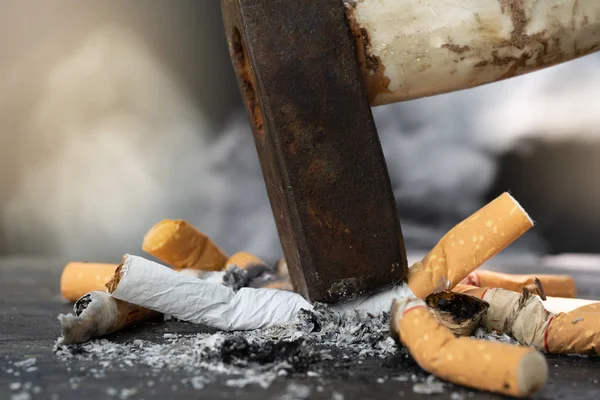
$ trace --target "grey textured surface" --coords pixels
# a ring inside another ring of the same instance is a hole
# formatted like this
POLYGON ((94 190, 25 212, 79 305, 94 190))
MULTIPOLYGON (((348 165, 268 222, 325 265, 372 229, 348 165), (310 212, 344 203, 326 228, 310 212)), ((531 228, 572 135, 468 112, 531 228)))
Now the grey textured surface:
MULTIPOLYGON (((90 370, 95 367, 91 361, 74 361, 67 363, 59 361, 51 351, 59 332, 57 313, 70 311, 71 306, 62 300, 59 293, 59 276, 64 263, 60 260, 0 259, 0 399, 10 399, 27 385, 29 397, 14 397, 20 399, 189 398, 210 398, 295 399, 307 398, 338 399, 387 398, 416 398, 421 396, 413 392, 413 382, 393 380, 393 377, 415 375, 416 379, 423 380, 427 375, 411 360, 399 355, 382 359, 366 357, 361 364, 352 359, 344 359, 342 354, 336 354, 333 360, 320 361, 318 367, 322 372, 321 376, 313 378, 300 373, 277 378, 267 390, 254 385, 242 389, 226 386, 224 380, 206 385, 203 389, 195 390, 191 384, 182 383, 182 379, 189 378, 189 373, 168 371, 160 372, 160 378, 149 378, 152 369, 135 365, 131 367, 107 369, 104 377, 94 377, 90 370), (26 368, 14 368, 14 362, 36 357, 35 371, 25 372, 26 368), (22 385, 20 390, 11 390, 18 384, 22 385), (133 388, 138 390, 128 396, 128 391, 133 388), (148 387, 148 381, 152 379, 155 385, 148 387)), ((550 381, 536 399, 589 399, 600 398, 600 360, 594 357, 549 356, 550 381)), ((122 343, 138 339, 161 342, 165 333, 183 333, 204 332, 203 327, 173 322, 148 324, 111 336, 110 340, 122 343)), ((576 278, 582 296, 592 298, 600 295, 597 282, 600 278, 598 272, 580 266, 569 270, 576 278)), ((436 395, 436 399, 498 399, 502 396, 473 391, 451 385, 445 385, 443 393, 436 395)), ((525 272, 539 271, 539 265, 530 260, 524 264, 513 260, 496 269, 525 272)), ((547 272, 564 271, 564 264, 549 268, 547 272)))

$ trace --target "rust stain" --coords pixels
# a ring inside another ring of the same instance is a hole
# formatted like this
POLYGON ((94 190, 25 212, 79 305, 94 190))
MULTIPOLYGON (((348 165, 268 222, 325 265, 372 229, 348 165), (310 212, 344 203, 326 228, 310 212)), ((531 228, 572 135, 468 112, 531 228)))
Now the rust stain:
POLYGON ((458 54, 461 54, 467 51, 470 51, 471 49, 468 45, 462 46, 456 44, 447 43, 440 46, 449 50, 458 54))
POLYGON ((232 40, 229 44, 230 48, 230 52, 236 68, 247 108, 251 117, 251 122, 256 133, 260 136, 264 136, 263 116, 259 104, 258 96, 255 89, 256 86, 254 77, 251 72, 246 53, 239 30, 234 28, 232 40))
POLYGON ((350 1, 346 0, 344 3, 346 10, 348 24, 354 38, 356 44, 357 58, 364 77, 367 94, 370 102, 380 93, 392 93, 389 89, 390 79, 385 74, 385 66, 381 61, 380 57, 373 55, 371 51, 371 45, 369 35, 366 29, 359 24, 354 15, 354 8, 359 1, 350 1))

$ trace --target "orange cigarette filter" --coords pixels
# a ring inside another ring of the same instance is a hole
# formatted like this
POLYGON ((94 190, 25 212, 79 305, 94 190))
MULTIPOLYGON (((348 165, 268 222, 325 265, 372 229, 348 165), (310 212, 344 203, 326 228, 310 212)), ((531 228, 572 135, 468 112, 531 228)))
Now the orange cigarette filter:
POLYGON ((450 230, 422 260, 411 267, 407 278, 409 287, 417 297, 423 298, 437 290, 444 288, 451 289, 484 263, 509 245, 532 227, 534 223, 524 210, 512 196, 506 192, 501 195, 450 230))
POLYGON ((183 268, 198 269, 208 271, 217 271, 221 270, 225 267, 227 260, 226 254, 211 241, 210 238, 185 221, 181 220, 172 220, 166 219, 152 227, 145 237, 142 246, 143 250, 169 265, 176 268, 183 268))
POLYGON ((574 279, 567 275, 557 275, 509 274, 484 270, 477 270, 468 275, 461 283, 469 284, 480 287, 502 288, 508 290, 520 292, 524 286, 535 284, 536 277, 541 281, 544 291, 547 296, 570 298, 576 297, 576 287, 574 279))
POLYGON ((113 276, 118 264, 89 263, 85 262, 70 262, 65 267, 62 273, 60 282, 61 292, 64 298, 72 302, 75 302, 87 293, 98 290, 102 291, 105 290, 105 285, 113 276))
POLYGON ((472 388, 499 393, 516 397, 524 397, 532 395, 541 389, 548 379, 548 365, 543 355, 531 347, 517 346, 504 343, 480 340, 469 337, 456 337, 433 316, 423 301, 419 299, 412 300, 404 299, 394 301, 391 313, 391 330, 409 350, 412 356, 423 369, 445 380, 472 388))

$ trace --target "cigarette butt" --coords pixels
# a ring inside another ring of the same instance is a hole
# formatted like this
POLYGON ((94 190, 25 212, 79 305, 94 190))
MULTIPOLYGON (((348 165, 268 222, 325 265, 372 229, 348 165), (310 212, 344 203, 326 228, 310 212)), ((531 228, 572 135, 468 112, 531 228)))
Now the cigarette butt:
POLYGON ((72 344, 83 343, 93 338, 99 338, 137 323, 159 316, 160 314, 154 311, 129 303, 115 299, 106 293, 98 291, 92 291, 79 298, 73 308, 75 314, 60 314, 58 318, 61 324, 62 340, 63 344, 72 344))
POLYGON ((234 254, 227 260, 226 265, 228 267, 234 265, 242 269, 246 269, 252 266, 266 266, 266 263, 264 261, 252 254, 247 252, 238 252, 234 254))
POLYGON ((410 288, 417 297, 422 298, 438 290, 452 288, 485 262, 505 248, 535 224, 515 199, 509 193, 504 193, 497 198, 451 229, 422 260, 410 268, 407 280, 410 288))
POLYGON ((227 257, 224 252, 213 243, 210 238, 185 221, 181 220, 169 220, 167 219, 160 222, 150 229, 144 239, 142 246, 143 250, 159 259, 167 264, 177 268, 187 268, 214 271, 223 270, 227 261, 227 257))
POLYGON ((115 264, 91 263, 81 262, 70 262, 65 267, 62 273, 60 282, 61 292, 64 298, 72 302, 76 301, 86 294, 96 290, 104 290, 106 284, 113 276, 117 267, 115 264))
POLYGON ((579 309, 566 313, 560 313, 552 316, 549 320, 546 328, 544 345, 546 353, 557 354, 600 354, 600 313, 596 312, 588 312, 579 309))
POLYGON ((548 379, 548 367, 544 356, 533 348, 522 346, 516 346, 499 342, 490 342, 467 337, 456 337, 431 314, 422 300, 401 299, 394 302, 391 313, 391 329, 394 335, 400 339, 409 350, 412 356, 423 369, 447 381, 477 389, 499 393, 516 397, 524 397, 532 395, 541 389, 548 379))
POLYGON ((232 269, 236 267, 244 271, 244 277, 235 277, 226 274, 225 281, 229 282, 230 286, 236 290, 241 287, 264 288, 276 289, 290 291, 294 291, 291 283, 289 279, 289 275, 281 276, 277 273, 277 269, 267 265, 264 261, 250 253, 244 252, 238 252, 231 256, 226 263, 226 269, 230 274, 232 269), (237 279, 243 278, 243 282, 233 282, 237 279))
POLYGON ((537 283, 535 278, 539 279, 547 296, 561 297, 566 298, 574 298, 576 295, 576 287, 574 279, 567 275, 557 275, 509 274, 484 270, 478 270, 473 272, 461 282, 480 287, 486 287, 501 288, 517 292, 521 291, 523 287, 537 283))

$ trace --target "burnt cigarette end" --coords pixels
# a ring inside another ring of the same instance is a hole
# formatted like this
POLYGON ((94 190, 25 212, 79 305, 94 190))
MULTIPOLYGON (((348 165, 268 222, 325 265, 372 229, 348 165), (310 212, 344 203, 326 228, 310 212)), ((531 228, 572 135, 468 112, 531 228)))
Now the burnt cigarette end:
POLYGON ((120 282, 123 276, 123 268, 124 264, 127 259, 127 256, 124 256, 121 262, 115 271, 115 273, 108 283, 105 285, 108 291, 108 292, 112 294, 116 289, 120 282))
POLYGON ((470 336, 479 325, 482 319, 486 314, 490 304, 474 296, 460 293, 448 292, 441 292, 429 295, 425 300, 430 309, 431 313, 436 316, 440 323, 445 326, 458 336, 470 336))
POLYGON ((84 310, 86 310, 88 306, 92 301, 92 299, 91 294, 88 293, 79 299, 74 305, 74 311, 78 317, 82 314, 84 310))

